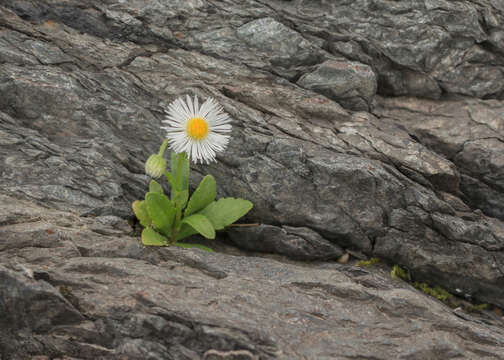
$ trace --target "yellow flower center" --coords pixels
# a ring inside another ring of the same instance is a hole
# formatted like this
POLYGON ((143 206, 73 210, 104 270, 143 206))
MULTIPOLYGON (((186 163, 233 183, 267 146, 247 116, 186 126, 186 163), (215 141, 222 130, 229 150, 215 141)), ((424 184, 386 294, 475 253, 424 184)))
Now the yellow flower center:
POLYGON ((209 129, 208 124, 204 118, 198 117, 194 117, 189 120, 186 128, 188 136, 195 140, 200 140, 205 139, 209 132, 209 129))

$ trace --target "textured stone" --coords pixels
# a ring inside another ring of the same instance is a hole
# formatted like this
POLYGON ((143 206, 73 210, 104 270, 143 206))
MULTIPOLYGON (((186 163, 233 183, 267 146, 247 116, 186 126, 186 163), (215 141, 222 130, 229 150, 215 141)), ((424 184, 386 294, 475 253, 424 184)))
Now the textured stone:
POLYGON ((312 72, 305 74, 298 80, 297 84, 303 87, 323 94, 329 98, 338 101, 344 106, 353 110, 369 110, 375 94, 377 85, 376 76, 371 68, 367 65, 355 62, 329 60, 321 64, 312 72))
POLYGON ((0 335, 1 358, 151 358, 186 359, 211 358, 435 358, 499 358, 502 348, 502 320, 490 310, 478 315, 451 311, 403 284, 389 280, 389 267, 366 271, 333 262, 319 263, 346 253, 361 257, 380 256, 385 263, 406 266, 414 280, 441 286, 462 297, 504 307, 503 63, 504 7, 499 0, 311 1, 156 1, 0 0, 0 255, 5 293, 16 317, 0 335), (253 201, 254 209, 241 222, 261 223, 259 227, 241 227, 230 232, 230 239, 248 252, 215 241, 216 254, 170 249, 147 249, 139 245, 139 237, 131 237, 131 201, 143 197, 148 181, 143 168, 145 159, 158 148, 164 135, 159 128, 169 102, 186 93, 215 98, 232 117, 233 132, 228 149, 211 166, 193 166, 192 186, 208 172, 217 178, 219 196, 239 196, 253 201), (15 287, 29 296, 32 308, 16 298, 15 287), (279 255, 320 262, 294 262, 279 255), (53 303, 55 311, 39 314, 53 303))
POLYGON ((317 259, 321 259, 325 260, 332 259, 337 259, 345 253, 339 246, 328 241, 322 237, 316 232, 307 228, 298 228, 286 226, 279 227, 263 224, 249 229, 245 228, 233 228, 228 230, 228 234, 231 240, 241 248, 245 249, 270 253, 281 253, 295 259, 306 259, 310 260, 317 259))
MULTIPOLYGON (((468 183, 453 163, 417 142, 399 126, 397 119, 378 119, 367 113, 350 114, 329 99, 291 84, 280 77, 258 71, 243 59, 228 60, 180 49, 160 51, 157 44, 144 45, 127 42, 101 48, 108 62, 118 66, 107 69, 100 60, 95 67, 106 70, 97 72, 88 67, 93 58, 82 56, 90 45, 111 41, 97 33, 79 35, 85 25, 76 23, 72 29, 63 17, 57 31, 48 30, 46 23, 24 21, 4 8, 10 29, 20 29, 26 36, 43 32, 46 39, 65 49, 72 46, 76 63, 84 63, 83 69, 61 68, 57 66, 4 64, 1 69, 3 96, 1 100, 3 141, 3 192, 10 194, 19 194, 60 209, 75 210, 85 214, 130 216, 130 201, 142 196, 148 179, 143 174, 143 161, 159 144, 163 135, 158 129, 163 108, 176 96, 189 92, 217 98, 234 119, 233 139, 227 152, 220 162, 198 171, 209 171, 217 177, 221 194, 246 197, 256 204, 249 220, 309 228, 340 247, 363 251, 372 256, 377 239, 394 238, 390 220, 405 212, 407 218, 414 216, 418 209, 454 216, 454 210, 435 194, 438 190, 456 195, 468 183), (137 55, 126 62, 123 55, 136 46, 137 55), (51 99, 65 99, 56 103, 51 99)), ((452 273, 477 298, 479 293, 473 289, 473 282, 481 280, 489 288, 500 282, 503 275, 479 264, 486 262, 478 257, 471 257, 470 267, 480 268, 474 281, 456 273, 452 273)), ((424 241, 426 232, 432 231, 432 221, 423 221, 421 232, 402 225, 411 241, 424 241)), ((249 40, 275 50, 278 44, 272 36, 262 42, 254 31, 257 23, 246 21, 241 26, 259 38, 249 40)), ((258 20, 274 33, 292 33, 283 25, 261 14, 258 20)), ((450 288, 451 280, 424 273, 424 278, 450 288)), ((454 257, 452 249, 447 246, 435 250, 435 255, 444 254, 450 259, 454 257)), ((235 48, 235 54, 258 54, 248 45, 242 51, 235 48)), ((484 298, 500 304, 501 292, 498 287, 494 296, 484 298)), ((413 268, 412 256, 402 256, 400 261, 413 268)), ((395 254, 379 251, 386 258, 397 261, 395 254)), ((476 228, 492 233, 484 223, 476 228)), ((432 262, 434 269, 443 265, 432 262)), ((494 255, 500 260, 502 253, 498 252, 494 255)))
POLYGON ((437 101, 422 100, 411 98, 382 98, 378 101, 380 105, 376 112, 382 119, 390 118, 398 121, 423 144, 437 153, 452 161, 462 175, 460 187, 464 199, 475 208, 479 208, 489 215, 504 220, 504 119, 503 115, 504 109, 502 102, 491 100, 484 101, 472 99, 437 101))
POLYGON ((495 1, 447 1, 443 0, 401 1, 392 2, 384 0, 372 1, 359 0, 351 2, 315 2, 299 0, 290 2, 272 2, 271 6, 282 16, 295 23, 298 31, 323 37, 330 44, 329 49, 336 55, 340 55, 372 65, 379 75, 379 91, 385 94, 404 95, 439 96, 441 91, 457 93, 480 97, 489 96, 502 96, 503 58, 490 50, 485 45, 495 43, 499 36, 492 34, 502 30, 504 16, 501 5, 495 5, 495 1), (427 85, 422 89, 418 83, 427 85))
POLYGON ((251 48, 256 48, 265 54, 261 56, 267 57, 271 65, 288 68, 304 64, 308 64, 317 60, 314 56, 316 49, 309 41, 303 38, 300 34, 279 22, 271 18, 262 18, 248 23, 237 29, 237 37, 242 40, 251 48))
MULTIPOLYGON (((400 280, 390 278, 389 270, 385 265, 363 268, 329 262, 305 263, 262 257, 252 257, 220 245, 218 254, 194 250, 148 248, 141 246, 138 239, 118 230, 122 226, 109 217, 81 217, 71 213, 47 209, 12 197, 0 196, 2 204, 0 237, 5 243, 18 245, 0 251, 0 289, 2 313, 8 316, 0 318, 0 354, 4 359, 43 358, 116 359, 291 359, 356 358, 360 357, 417 359, 442 357, 446 359, 499 359, 504 348, 503 320, 489 312, 468 314, 460 309, 453 310, 400 280), (104 235, 94 230, 99 225, 115 235, 104 235), (35 233, 45 233, 45 242, 36 241, 35 233), (49 250, 46 256, 33 257, 25 256, 49 250), (17 213, 17 217, 7 221, 8 213, 17 213)), ((304 235, 310 231, 287 228, 304 235)))

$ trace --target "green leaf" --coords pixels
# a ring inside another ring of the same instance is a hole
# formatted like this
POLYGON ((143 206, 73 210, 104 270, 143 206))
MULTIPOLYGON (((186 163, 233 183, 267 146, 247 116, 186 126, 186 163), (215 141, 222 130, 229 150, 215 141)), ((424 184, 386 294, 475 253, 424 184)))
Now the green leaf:
POLYGON ((198 244, 179 243, 175 243, 174 245, 179 247, 186 248, 198 248, 205 251, 210 252, 215 252, 214 250, 208 247, 198 244))
POLYGON ((197 188, 192 195, 188 203, 184 214, 187 216, 192 214, 204 208, 208 205, 215 200, 216 194, 216 181, 212 175, 206 175, 202 180, 197 188))
POLYGON ((211 203, 198 213, 207 217, 212 224, 215 230, 220 230, 229 225, 230 225, 246 214, 252 209, 253 205, 251 202, 243 199, 229 197, 231 198, 223 198, 211 203))
POLYGON ((176 193, 174 197, 175 207, 176 205, 177 209, 183 209, 187 203, 188 197, 188 191, 186 190, 182 190, 184 191, 176 192, 176 193))
POLYGON ((186 223, 182 223, 181 226, 180 230, 177 232, 175 241, 178 241, 190 236, 199 233, 196 230, 187 224, 186 223))
POLYGON ((142 226, 146 227, 151 225, 152 220, 150 216, 149 215, 145 201, 144 201, 137 200, 132 203, 132 208, 137 218, 140 222, 142 226))
MULTIPOLYGON (((180 184, 176 184, 176 189, 180 191, 184 190, 188 190, 189 180, 189 161, 184 151, 178 154, 172 151, 171 156, 171 172, 175 181, 179 180, 180 184), (181 166, 179 167, 179 161, 181 166)), ((172 197, 173 195, 173 189, 172 191, 172 197)))
POLYGON ((152 179, 149 185, 149 191, 152 192, 159 193, 163 194, 164 192, 162 187, 157 181, 153 180, 152 179))
POLYGON ((150 227, 146 227, 142 232, 141 239, 143 244, 149 246, 165 246, 169 243, 167 243, 167 238, 163 236, 150 227))
POLYGON ((150 192, 146 194, 146 199, 147 209, 149 214, 152 219, 152 222, 159 231, 168 236, 171 234, 176 212, 175 208, 172 202, 164 194, 160 194, 155 192, 150 192))
POLYGON ((200 214, 195 214, 190 216, 183 219, 182 222, 191 226, 195 230, 203 236, 208 239, 215 239, 215 232, 214 228, 209 220, 204 216, 200 214))

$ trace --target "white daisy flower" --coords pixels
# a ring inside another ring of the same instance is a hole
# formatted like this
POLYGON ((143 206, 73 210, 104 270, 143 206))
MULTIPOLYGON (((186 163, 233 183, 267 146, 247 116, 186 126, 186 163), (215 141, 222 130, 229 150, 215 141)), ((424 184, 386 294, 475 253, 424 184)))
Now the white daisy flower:
POLYGON ((201 162, 209 163, 215 161, 216 153, 224 150, 228 144, 231 128, 229 116, 225 113, 220 105, 213 98, 209 98, 200 106, 196 95, 193 100, 187 95, 185 103, 181 97, 177 99, 169 105, 166 119, 162 121, 167 125, 161 128, 167 130, 167 138, 172 150, 177 153, 186 152, 190 160, 196 163, 201 162))

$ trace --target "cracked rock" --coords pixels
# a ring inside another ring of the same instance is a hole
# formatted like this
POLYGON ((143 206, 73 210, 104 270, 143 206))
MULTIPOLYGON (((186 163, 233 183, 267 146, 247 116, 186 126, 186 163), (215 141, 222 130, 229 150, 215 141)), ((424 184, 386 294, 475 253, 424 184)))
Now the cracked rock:
POLYGON ((355 62, 332 60, 328 60, 320 65, 313 71, 302 76, 296 83, 303 87, 320 93, 350 109, 355 110, 369 110, 372 106, 372 102, 376 92, 377 86, 376 76, 371 67, 361 63, 355 62))
POLYGON ((307 259, 311 260, 326 259, 337 259, 345 253, 339 246, 328 241, 312 230, 305 228, 298 228, 286 226, 279 227, 268 225, 261 225, 257 227, 245 228, 233 228, 227 231, 231 240, 243 249, 273 253, 283 253, 295 259, 307 259))

